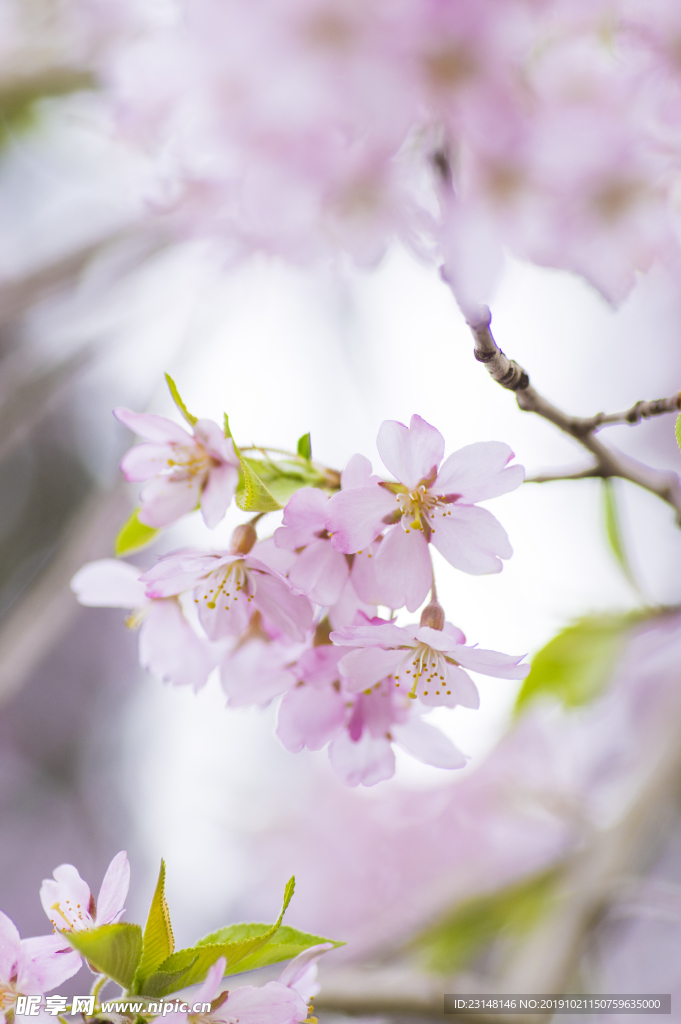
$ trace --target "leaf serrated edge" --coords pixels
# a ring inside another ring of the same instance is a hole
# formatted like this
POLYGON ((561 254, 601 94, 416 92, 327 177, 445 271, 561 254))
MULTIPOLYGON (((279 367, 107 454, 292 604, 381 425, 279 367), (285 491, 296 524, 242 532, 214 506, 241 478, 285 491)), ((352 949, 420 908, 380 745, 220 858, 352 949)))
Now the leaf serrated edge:
POLYGON ((165 378, 174 402, 183 417, 192 427, 198 422, 198 418, 189 412, 179 393, 179 391, 172 377, 166 371, 165 378))

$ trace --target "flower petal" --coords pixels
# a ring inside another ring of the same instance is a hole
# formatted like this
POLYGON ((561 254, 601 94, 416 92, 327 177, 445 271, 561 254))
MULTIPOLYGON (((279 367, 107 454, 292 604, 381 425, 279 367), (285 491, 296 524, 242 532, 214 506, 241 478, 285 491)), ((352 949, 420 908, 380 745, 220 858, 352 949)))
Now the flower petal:
POLYGON ((459 664, 472 671, 499 678, 519 680, 526 677, 530 670, 530 664, 519 664, 526 655, 514 656, 494 651, 462 646, 452 649, 452 656, 459 664))
POLYGON ((209 472, 205 485, 201 493, 200 503, 203 520, 209 529, 214 529, 223 518, 230 503, 235 493, 238 481, 238 471, 234 466, 224 463, 220 465, 213 466, 209 472))
POLYGON ((149 526, 156 528, 162 528, 170 525, 183 516, 193 511, 199 503, 204 475, 195 475, 186 480, 176 480, 171 477, 155 477, 144 486, 140 494, 142 507, 138 515, 139 520, 149 526))
POLYGON ((123 911, 128 892, 130 879, 130 869, 128 859, 125 851, 121 851, 112 860, 103 879, 96 903, 96 926, 117 922, 123 911))
POLYGON ((376 558, 376 576, 387 606, 394 609, 406 606, 409 611, 414 611, 423 603, 432 585, 432 569, 427 540, 421 531, 411 529, 408 533, 398 524, 389 530, 381 543, 376 558))
POLYGON ((355 488, 368 486, 373 482, 377 482, 379 478, 372 476, 372 464, 366 457, 360 454, 355 454, 349 460, 342 472, 341 477, 341 488, 344 490, 355 488))
POLYGON ((214 655, 208 642, 196 634, 183 614, 179 602, 174 598, 154 600, 140 628, 139 643, 140 664, 152 674, 173 685, 188 685, 198 691, 205 683, 214 666, 214 655))
POLYGON ((71 588, 75 593, 80 604, 88 606, 107 607, 117 607, 129 609, 140 608, 148 603, 144 583, 139 581, 140 570, 136 567, 116 559, 102 559, 85 565, 75 574, 71 582, 71 588))
POLYGON ((63 936, 57 934, 21 940, 16 983, 17 990, 25 994, 42 994, 50 991, 78 972, 82 963, 81 955, 70 946, 63 936))
POLYGON ((193 427, 195 437, 209 455, 216 459, 229 465, 238 470, 239 460, 234 448, 233 439, 225 437, 218 424, 211 420, 205 419, 199 419, 193 427))
POLYGON ((390 741, 386 738, 374 738, 365 730, 359 740, 353 741, 344 728, 329 746, 329 758, 333 769, 346 785, 353 787, 359 785, 372 786, 393 776, 395 769, 395 757, 390 741))
POLYGON ((474 575, 500 572, 503 567, 500 559, 512 557, 512 549, 506 532, 496 518, 485 509, 467 505, 452 505, 449 514, 438 521, 438 526, 432 537, 432 543, 450 564, 464 572, 474 575))
POLYGON ((331 686, 321 689, 309 684, 301 684, 285 695, 280 705, 276 733, 287 750, 296 753, 306 747, 311 750, 318 750, 327 744, 344 724, 346 715, 345 700, 342 694, 331 686))
POLYGON ((114 416, 134 433, 148 441, 161 443, 174 442, 190 446, 194 446, 194 439, 184 428, 169 419, 155 414, 137 413, 123 407, 119 407, 113 410, 114 416))
POLYGON ((370 647, 390 647, 415 646, 415 631, 389 623, 377 625, 350 626, 331 633, 330 638, 334 644, 345 646, 370 647))
POLYGON ((169 462, 173 457, 173 450, 170 444, 154 443, 144 443, 132 447, 124 456, 120 463, 120 468, 128 482, 145 481, 157 475, 168 468, 169 462))
POLYGON ((273 625, 294 640, 303 640, 306 632, 313 625, 313 610, 307 597, 293 592, 285 581, 269 574, 257 573, 254 604, 273 625))
POLYGON ((9 982, 16 968, 20 952, 20 936, 18 930, 12 921, 4 912, 0 911, 0 984, 9 982))
POLYGON ((512 450, 506 443, 491 441, 471 444, 460 449, 449 456, 442 465, 432 489, 437 493, 461 495, 466 503, 473 503, 500 495, 516 489, 522 483, 525 474, 524 467, 517 465, 507 468, 507 463, 515 456, 512 450))
POLYGON ((407 752, 422 762, 437 767, 449 769, 461 768, 466 764, 467 758, 440 730, 416 717, 412 717, 410 721, 403 724, 393 726, 391 732, 395 742, 407 752))
POLYGON ((230 990, 227 1000, 219 1010, 220 1019, 241 1024, 299 1024, 307 1018, 307 1005, 299 994, 294 989, 274 981, 261 987, 249 986, 242 986, 230 990))
POLYGON ((329 497, 318 488, 305 487, 299 490, 292 495, 285 507, 282 520, 283 525, 275 531, 274 535, 276 547, 294 550, 310 543, 316 539, 318 534, 325 529, 325 516, 329 497))
POLYGON ((355 553, 367 547, 385 527, 384 517, 393 513, 397 507, 395 496, 385 489, 377 485, 366 487, 360 487, 335 493, 328 502, 325 519, 326 528, 332 535, 332 544, 336 549, 345 553, 355 553))
POLYGON ((227 696, 227 706, 232 707, 257 706, 266 707, 273 698, 289 690, 295 683, 295 679, 284 663, 292 659, 284 647, 255 638, 243 644, 222 660, 220 668, 221 684, 227 696))
POLYGON ((386 650, 376 647, 368 647, 363 649, 352 651, 344 656, 339 663, 339 668, 347 687, 350 692, 360 692, 373 686, 393 673, 404 657, 404 652, 397 650, 386 650))
POLYGON ((394 476, 411 490, 415 489, 421 480, 434 476, 444 454, 444 439, 438 430, 417 415, 411 417, 409 428, 397 421, 385 420, 378 431, 377 446, 384 465, 394 476))
POLYGON ((62 864, 53 871, 53 879, 43 880, 40 891, 40 899, 44 910, 56 930, 69 930, 75 926, 80 928, 92 925, 89 908, 91 894, 89 886, 80 876, 74 865, 62 864))
POLYGON ((334 948, 333 943, 327 942, 310 947, 299 954, 285 966, 278 979, 279 983, 296 989, 307 1002, 315 995, 319 989, 318 985, 310 986, 309 970, 315 965, 322 954, 334 948))
POLYGON ((306 594, 312 601, 324 606, 331 606, 338 600, 348 579, 350 571, 345 555, 334 549, 328 540, 316 539, 303 550, 289 573, 288 579, 292 586, 306 594))

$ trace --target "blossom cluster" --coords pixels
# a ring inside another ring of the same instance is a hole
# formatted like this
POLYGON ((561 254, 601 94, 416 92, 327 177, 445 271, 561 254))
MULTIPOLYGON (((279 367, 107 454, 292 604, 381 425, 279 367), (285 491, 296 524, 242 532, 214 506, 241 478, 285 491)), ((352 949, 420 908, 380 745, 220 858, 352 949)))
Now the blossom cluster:
POLYGON ((150 200, 185 232, 219 237, 235 259, 259 249, 300 263, 346 251, 361 265, 375 263, 394 237, 444 265, 464 308, 472 312, 493 278, 504 244, 525 259, 582 273, 612 301, 620 300, 656 257, 676 268, 679 258, 677 199, 680 169, 681 12, 675 0, 479 0, 361 0, 260 0, 246 5, 235 0, 171 0, 161 5, 128 0, 117 5, 75 3, 72 8, 89 24, 105 94, 117 110, 119 129, 149 157, 156 184, 150 200))
POLYGON ((62 864, 41 884, 40 901, 54 928, 54 934, 22 940, 12 920, 0 911, 0 1020, 4 1024, 18 1013, 53 1019, 68 1010, 79 1011, 84 1019, 148 1022, 160 1017, 175 1024, 275 1024, 313 1024, 311 998, 320 990, 316 982, 316 960, 337 944, 288 928, 281 950, 277 950, 277 933, 294 887, 293 879, 288 884, 282 913, 275 925, 234 925, 208 936, 189 950, 175 951, 164 891, 165 865, 162 869, 144 932, 138 925, 120 922, 128 892, 130 873, 126 852, 121 850, 110 863, 96 900, 74 865, 62 864), (223 976, 290 958, 292 949, 300 950, 275 980, 259 987, 247 985, 224 991, 223 976), (71 1006, 62 995, 45 996, 79 971, 84 962, 96 975, 90 997, 75 997, 71 1006), (100 997, 109 982, 116 982, 124 989, 115 1001, 101 1002, 100 997))
MULTIPOLYGON (((447 621, 436 596, 430 549, 432 545, 453 567, 470 574, 497 573, 513 550, 498 519, 476 503, 515 489, 524 477, 508 446, 499 442, 476 442, 444 458, 443 435, 417 415, 408 426, 391 420, 382 424, 378 437, 380 458, 396 480, 382 480, 362 454, 354 454, 341 474, 314 464, 306 447, 289 464, 301 468, 274 536, 259 540, 256 527, 264 512, 235 528, 229 550, 181 550, 162 556, 144 573, 129 563, 105 558, 78 571, 72 585, 82 604, 130 608, 130 625, 140 625, 140 663, 168 682, 200 688, 217 668, 230 707, 263 706, 280 697, 277 734, 288 751, 327 749, 333 768, 348 785, 371 785, 392 776, 395 769, 394 744, 428 764, 450 769, 462 767, 467 759, 442 732, 422 718, 434 706, 477 708, 480 697, 466 669, 504 679, 523 679, 529 670, 521 658, 467 645, 463 632, 447 621), (393 615, 399 608, 416 613, 431 593, 417 623, 398 625, 393 615), (303 485, 316 474, 317 486, 303 485)), ((214 527, 235 495, 242 508, 281 508, 256 473, 278 471, 275 462, 246 459, 227 431, 190 415, 176 396, 193 433, 160 416, 115 410, 116 416, 146 439, 126 453, 121 466, 128 480, 144 481, 137 519, 144 527, 161 528, 199 506, 206 525, 214 527)))

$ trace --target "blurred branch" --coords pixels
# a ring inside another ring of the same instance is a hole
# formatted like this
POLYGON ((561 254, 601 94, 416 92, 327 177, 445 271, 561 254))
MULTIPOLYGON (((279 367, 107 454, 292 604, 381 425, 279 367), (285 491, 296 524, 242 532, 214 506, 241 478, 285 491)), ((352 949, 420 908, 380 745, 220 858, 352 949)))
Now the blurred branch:
MULTIPOLYGON (((553 405, 534 389, 525 370, 506 356, 496 343, 490 328, 491 316, 487 309, 485 316, 475 322, 468 322, 475 340, 474 356, 477 360, 484 363, 492 378, 503 387, 515 392, 518 405, 521 410, 535 413, 575 439, 594 456, 595 462, 590 471, 593 476, 623 478, 655 494, 673 508, 681 526, 681 481, 676 473, 654 469, 613 448, 608 447, 595 437, 596 430, 603 426, 622 422, 637 423, 642 418, 674 411, 681 407, 681 395, 652 402, 638 402, 627 412, 608 415, 600 414, 587 418, 570 416, 553 405)), ((586 470, 577 474, 563 474, 534 478, 534 482, 542 482, 554 479, 578 479, 588 475, 586 470)))

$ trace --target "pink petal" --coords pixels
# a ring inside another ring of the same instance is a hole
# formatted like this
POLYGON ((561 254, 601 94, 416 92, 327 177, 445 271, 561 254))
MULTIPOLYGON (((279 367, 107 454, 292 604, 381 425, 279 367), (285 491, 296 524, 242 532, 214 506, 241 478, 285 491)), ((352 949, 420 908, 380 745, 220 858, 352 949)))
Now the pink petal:
POLYGON ((509 446, 501 442, 490 441, 471 444, 455 452, 446 459, 431 490, 437 493, 461 495, 466 503, 472 503, 501 495, 517 488, 524 480, 524 468, 520 465, 504 468, 515 455, 509 446))
POLYGON ((382 646, 387 647, 414 646, 415 642, 415 631, 389 623, 377 625, 369 625, 345 627, 330 634, 330 638, 334 644, 347 646, 370 647, 382 646))
POLYGON ((208 642, 197 635, 184 616, 178 601, 173 598, 153 602, 141 626, 139 640, 140 663, 152 674, 173 685, 189 685, 196 691, 203 686, 214 666, 214 657, 208 642))
POLYGON ((270 982, 261 987, 243 986, 230 990, 228 998, 216 1014, 216 1019, 243 1024, 299 1024, 307 1018, 307 1005, 298 993, 293 989, 276 982, 270 982))
POLYGON ((177 595, 196 586, 201 580, 205 580, 209 575, 227 564, 238 560, 238 556, 232 556, 219 552, 207 554, 189 553, 185 552, 163 557, 140 577, 145 586, 145 592, 148 597, 159 598, 177 595))
POLYGON ((376 647, 369 647, 347 653, 338 664, 349 692, 360 692, 373 686, 387 677, 392 675, 404 657, 404 652, 396 650, 386 650, 376 647))
POLYGON ((353 741, 344 728, 329 747, 329 758, 333 769, 346 785, 353 787, 359 785, 372 786, 393 776, 395 769, 395 758, 390 741, 386 738, 373 738, 366 730, 358 741, 353 741))
POLYGON ((444 454, 444 439, 438 430, 417 415, 411 417, 409 428, 397 421, 386 420, 380 427, 377 439, 377 446, 384 465, 394 476, 411 490, 415 489, 421 480, 434 476, 444 454))
POLYGON ((278 629, 295 640, 303 640, 306 632, 313 625, 313 610, 306 596, 293 593, 286 583, 275 576, 263 573, 257 573, 254 603, 266 618, 278 629))
POLYGON ((237 636, 248 627, 255 602, 248 600, 254 591, 244 588, 237 591, 233 578, 223 594, 217 595, 215 601, 209 600, 210 596, 206 589, 215 581, 211 580, 205 581, 193 592, 198 603, 199 620, 210 641, 217 641, 228 636, 237 636))
POLYGON ((227 655, 221 663, 220 673, 222 686, 227 696, 227 704, 230 708, 257 705, 264 708, 275 697, 285 692, 295 684, 295 678, 285 666, 285 662, 292 660, 286 649, 279 645, 256 639, 245 643, 232 653, 227 655))
POLYGON ((317 488, 306 487, 299 490, 291 497, 285 507, 282 520, 283 525, 274 532, 275 546, 292 550, 302 547, 317 539, 317 535, 325 529, 325 515, 329 497, 317 488))
POLYGON ((295 670, 299 679, 325 689, 335 681, 339 679, 340 675, 338 665, 344 654, 343 649, 325 644, 317 647, 309 648, 299 657, 295 670))
POLYGON ((454 665, 447 665, 446 673, 446 689, 452 692, 449 696, 444 692, 439 699, 435 699, 437 695, 431 691, 428 697, 420 696, 422 703, 429 705, 443 704, 450 707, 459 705, 473 709, 477 709, 480 703, 478 690, 470 676, 461 668, 454 665))
POLYGON ((81 955, 71 947, 62 935, 50 935, 26 939, 21 941, 16 984, 18 991, 27 994, 42 994, 50 991, 78 972, 82 963, 81 955))
POLYGON ((461 629, 449 622, 445 622, 442 632, 448 637, 452 644, 457 645, 463 645, 466 641, 465 635, 461 629))
POLYGON ((414 611, 423 603, 432 585, 432 569, 428 544, 422 532, 412 529, 408 533, 398 524, 390 529, 381 543, 376 558, 376 574, 379 585, 389 607, 394 609, 406 606, 409 611, 414 611))
POLYGON ((148 441, 155 442, 174 442, 193 447, 194 439, 186 430, 174 422, 164 417, 154 414, 136 413, 121 406, 113 410, 114 416, 134 433, 148 441))
POLYGON ((379 477, 372 477, 372 464, 366 457, 360 454, 355 454, 349 460, 341 474, 341 488, 344 490, 355 488, 368 486, 373 482, 377 482, 379 477))
POLYGON ((369 605, 358 596, 350 578, 346 583, 337 601, 329 607, 328 616, 334 630, 351 625, 356 618, 359 611, 370 617, 376 613, 375 605, 369 605))
POLYGON ((200 502, 203 520, 209 529, 214 529, 223 518, 236 490, 238 482, 238 470, 229 464, 225 463, 210 469, 205 485, 201 493, 200 502))
POLYGON ((81 605, 104 607, 117 607, 131 609, 142 607, 148 603, 144 584, 139 580, 140 570, 128 563, 113 559, 103 559, 85 565, 76 573, 71 582, 71 587, 81 605))
MULTIPOLYGON (((457 642, 453 640, 452 634, 448 631, 440 630, 425 626, 419 626, 415 631, 417 640, 438 651, 448 652, 454 648, 459 649, 457 642)), ((462 631, 456 631, 459 635, 462 631)))
POLYGON ((209 969, 203 982, 192 999, 192 1003, 212 1001, 217 996, 226 968, 226 957, 220 957, 209 969))
POLYGON ((311 750, 318 750, 328 743, 345 722, 346 712, 344 697, 331 686, 321 689, 308 684, 303 684, 286 694, 282 700, 279 710, 276 733, 285 747, 294 754, 306 747, 311 750))
POLYGON ((224 433, 214 421, 206 419, 199 419, 193 427, 195 438, 203 447, 207 453, 215 459, 228 464, 238 470, 240 464, 234 448, 234 444, 231 438, 225 438, 224 433))
POLYGON ((475 575, 500 572, 503 567, 500 559, 512 557, 512 549, 505 530, 494 516, 485 509, 474 506, 462 505, 452 505, 448 516, 438 519, 438 526, 432 537, 432 543, 450 564, 464 572, 475 575))
POLYGON ((396 743, 408 753, 424 763, 437 767, 449 769, 461 768, 466 764, 467 758, 440 730, 416 717, 412 717, 410 721, 403 724, 393 726, 391 732, 396 743))
POLYGON ((326 528, 332 535, 332 544, 336 549, 345 553, 355 553, 367 547, 385 527, 384 517, 392 514, 397 507, 395 496, 385 489, 377 485, 338 492, 328 502, 325 520, 326 528))
POLYGON ((380 541, 374 541, 371 545, 354 555, 351 573, 352 584, 359 597, 369 605, 382 605, 389 606, 379 585, 376 573, 376 556, 380 548, 380 541))
POLYGON ((0 984, 9 982, 13 974, 19 958, 20 948, 20 936, 18 930, 12 921, 4 912, 0 911, 0 984))
POLYGON ((252 556, 269 568, 283 575, 287 574, 295 563, 297 556, 294 552, 281 547, 276 542, 275 537, 270 537, 258 542, 252 550, 252 556))
POLYGON ((171 477, 157 477, 149 481, 143 488, 140 494, 142 507, 138 515, 139 520, 149 526, 157 528, 167 527, 196 508, 199 502, 203 477, 198 475, 185 480, 176 480, 171 477))
POLYGON ((516 656, 507 655, 500 652, 469 647, 458 647, 452 650, 452 657, 460 664, 470 670, 494 677, 508 679, 524 679, 531 669, 529 664, 518 664, 526 655, 516 656))
POLYGON ((169 444, 159 444, 146 443, 137 445, 130 449, 121 460, 120 467, 127 481, 134 482, 147 480, 157 475, 168 468, 169 460, 173 459, 173 450, 169 444))
POLYGON ((96 926, 116 922, 124 911, 124 905, 128 893, 130 878, 130 869, 128 859, 125 851, 120 851, 112 860, 103 879, 96 903, 96 926))
POLYGON ((307 1002, 315 995, 319 989, 317 985, 309 986, 310 978, 308 973, 311 967, 315 967, 318 960, 322 954, 334 948, 333 943, 327 942, 310 947, 299 954, 286 965, 277 979, 279 983, 296 989, 307 1002))
POLYGON ((350 571, 345 555, 335 550, 328 540, 318 539, 310 543, 301 553, 289 573, 288 580, 293 587, 305 593, 312 601, 324 606, 333 605, 339 598, 348 579, 350 571))

